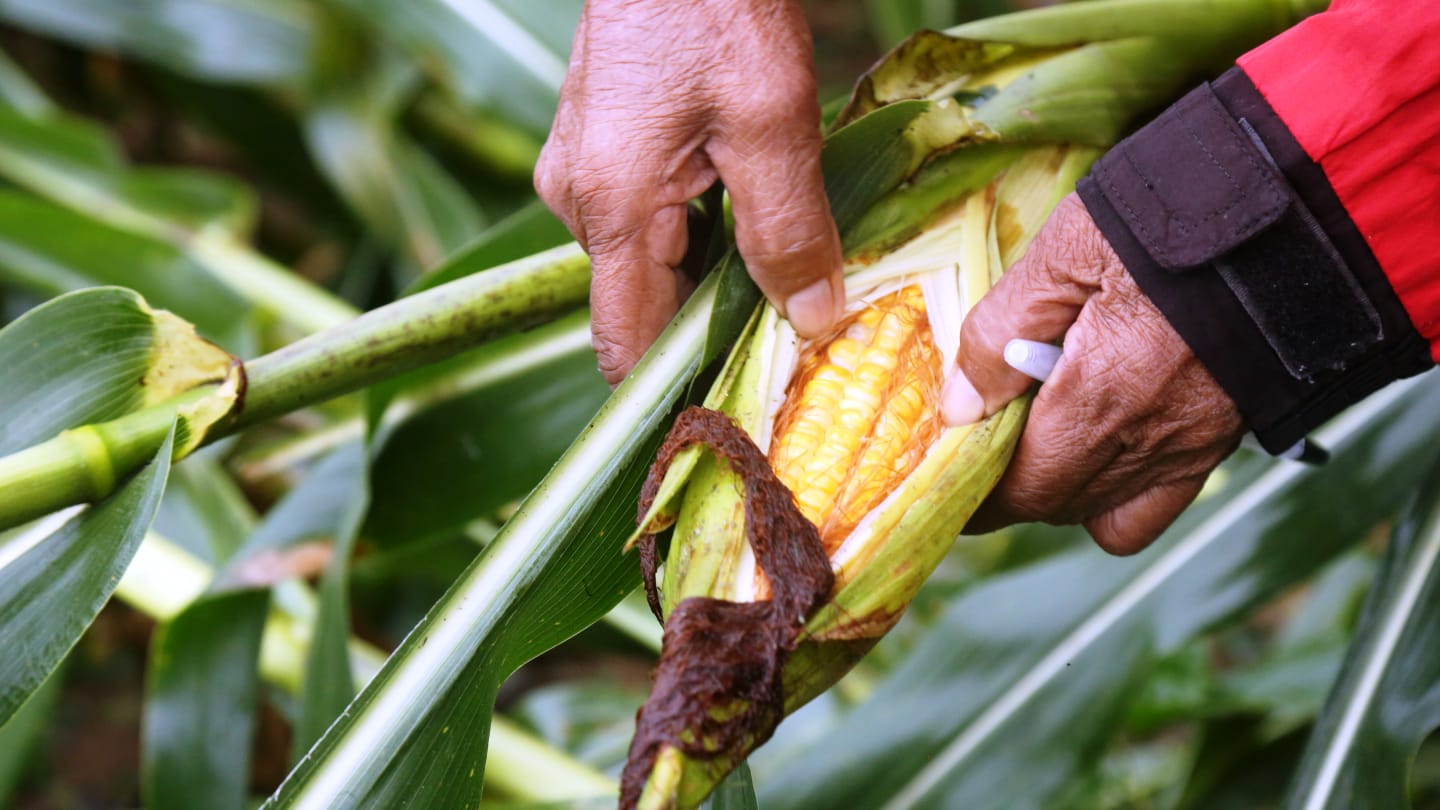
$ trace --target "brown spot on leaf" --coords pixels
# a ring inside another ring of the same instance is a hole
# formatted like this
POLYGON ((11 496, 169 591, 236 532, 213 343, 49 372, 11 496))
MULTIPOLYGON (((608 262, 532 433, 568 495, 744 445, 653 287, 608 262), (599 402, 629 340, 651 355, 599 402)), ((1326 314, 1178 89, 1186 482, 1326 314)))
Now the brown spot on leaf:
POLYGON ((268 549, 260 551, 239 562, 228 570, 228 574, 221 585, 225 588, 255 588, 266 587, 291 578, 308 579, 319 575, 325 569, 333 555, 333 543, 327 539, 302 543, 281 549, 268 549))

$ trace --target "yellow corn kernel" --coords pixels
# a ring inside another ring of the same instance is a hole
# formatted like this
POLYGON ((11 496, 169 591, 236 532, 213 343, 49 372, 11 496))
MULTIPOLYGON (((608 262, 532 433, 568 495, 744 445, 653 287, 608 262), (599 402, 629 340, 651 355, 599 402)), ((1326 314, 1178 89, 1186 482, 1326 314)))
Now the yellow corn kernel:
POLYGON ((922 290, 915 284, 886 295, 843 323, 834 339, 817 341, 805 349, 776 419, 769 459, 780 480, 793 490, 800 512, 817 525, 827 553, 833 553, 860 520, 916 467, 939 432, 938 398, 942 377, 941 358, 929 326, 922 290))

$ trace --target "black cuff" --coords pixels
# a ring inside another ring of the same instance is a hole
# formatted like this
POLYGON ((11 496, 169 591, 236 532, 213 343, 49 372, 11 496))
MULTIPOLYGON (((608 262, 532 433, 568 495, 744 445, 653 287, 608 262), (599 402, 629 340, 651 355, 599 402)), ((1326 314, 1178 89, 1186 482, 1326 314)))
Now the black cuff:
POLYGON ((1264 448, 1280 453, 1332 416, 1390 381, 1431 368, 1430 348, 1414 328, 1379 265, 1318 166, 1306 154, 1242 70, 1232 69, 1214 83, 1196 89, 1150 124, 1112 149, 1076 187, 1089 212, 1138 284, 1232 398, 1264 448))

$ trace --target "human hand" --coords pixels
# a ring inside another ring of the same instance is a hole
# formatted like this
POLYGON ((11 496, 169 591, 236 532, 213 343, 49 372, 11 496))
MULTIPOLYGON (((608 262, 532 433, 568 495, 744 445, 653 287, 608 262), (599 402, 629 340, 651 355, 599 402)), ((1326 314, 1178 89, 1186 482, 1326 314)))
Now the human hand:
POLYGON ((686 203, 721 179, 731 195, 738 247, 757 285, 803 336, 826 331, 843 311, 840 243, 824 192, 820 168, 820 132, 810 33, 801 11, 792 0, 588 0, 579 25, 555 123, 536 168, 536 190, 592 257, 592 340, 602 372, 613 385, 626 375, 690 292, 689 281, 676 270, 687 249, 686 203))
POLYGON ((1032 380, 1006 365, 1002 351, 1011 338, 1064 342, 1062 357, 1036 396, 1014 458, 1004 477, 971 523, 969 530, 983 531, 1018 522, 1082 523, 1100 546, 1113 554, 1131 554, 1150 544, 1195 499, 1209 472, 1235 448, 1245 429, 1235 405, 1128 274, 1076 195, 1065 197, 1025 255, 974 308, 963 323, 958 361, 961 373, 953 373, 942 394, 942 413, 949 424, 966 424, 993 413, 1031 386, 1032 380))

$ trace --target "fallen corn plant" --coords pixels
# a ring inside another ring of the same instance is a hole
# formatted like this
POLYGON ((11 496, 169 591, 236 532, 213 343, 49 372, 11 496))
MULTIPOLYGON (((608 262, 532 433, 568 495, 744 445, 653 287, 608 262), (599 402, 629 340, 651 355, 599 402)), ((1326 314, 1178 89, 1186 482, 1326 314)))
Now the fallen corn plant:
MULTIPOLYGON (((960 249, 984 253, 987 274, 1010 262, 1076 171, 1139 116, 1184 90, 1185 84, 1288 22, 1281 7, 1237 0, 1225 3, 1106 2, 997 21, 963 31, 972 41, 931 34, 921 37, 870 77, 826 146, 827 187, 857 278, 903 250, 920 251, 938 223, 969 223, 987 234, 960 249)), ((304 760, 271 801, 273 806, 345 807, 404 801, 435 806, 473 804, 483 790, 483 741, 499 685, 515 668, 597 620, 638 581, 633 560, 616 554, 617 540, 630 532, 641 479, 671 417, 689 403, 737 338, 745 348, 779 325, 754 313, 757 296, 734 260, 705 283, 632 379, 617 392, 590 429, 304 760)), ((462 340, 421 313, 434 298, 397 307, 249 365, 243 411, 218 401, 218 421, 184 426, 175 439, 180 450, 442 355, 484 336, 472 331, 462 340)), ((101 498, 156 454, 180 403, 169 399, 67 422, 25 443, 95 424, 28 456, 0 460, 4 477, 10 520, 38 514, 68 503, 101 498), (97 477, 117 438, 130 442, 134 458, 97 477)), ((947 311, 926 299, 924 322, 947 317, 958 328, 959 304, 947 311)), ((840 664, 820 660, 812 689, 821 689, 840 664)), ((205 401, 215 389, 204 385, 181 396, 205 401)), ((746 366, 736 360, 721 380, 742 377, 746 366)), ((558 315, 527 310, 515 313, 524 319, 558 315)), ((989 282, 967 272, 965 284, 989 282)), ((911 267, 890 280, 921 272, 911 267)), ((124 569, 122 552, 111 563, 124 569)))
POLYGON ((0 531, 43 518, 43 537, 6 567, 0 593, 0 625, 29 628, 28 612, 64 604, 82 606, 57 612, 67 620, 26 634, 27 654, 11 658, 0 673, 0 724, 11 715, 54 669, 107 601, 150 523, 166 480, 169 463, 245 426, 459 353, 474 344, 565 313, 583 302, 588 282, 588 262, 575 248, 561 248, 413 296, 246 364, 197 336, 191 326, 168 312, 151 309, 136 293, 116 288, 89 288, 53 299, 0 330, 0 364, 12 385, 0 402, 0 417, 6 428, 0 439, 0 531), (94 504, 87 512, 56 511, 84 503, 94 504), (87 543, 86 538, 111 535, 120 541, 87 543))
MULTIPOLYGON (((988 189, 1001 170, 1024 161, 1049 167, 1050 183, 1014 181, 1008 193, 1027 201, 1013 211, 994 206, 996 270, 1007 261, 1003 245, 1018 249, 1063 192, 1062 173, 1076 170, 1145 112, 1156 111, 1193 81, 1294 20, 1286 11, 1267 3, 1192 3, 1098 2, 993 21, 959 31, 971 40, 930 34, 875 72, 826 144, 823 158, 831 204, 852 262, 868 267, 913 241, 926 225, 971 207, 966 196, 979 191, 984 204, 995 205, 988 189)), ((273 807, 349 807, 398 800, 465 804, 479 799, 481 786, 464 778, 475 755, 448 742, 443 732, 454 722, 483 723, 500 684, 519 664, 595 621, 635 580, 613 557, 615 537, 627 535, 624 504, 633 503, 647 462, 672 414, 690 400, 686 389, 750 325, 744 347, 757 338, 753 290, 728 262, 720 276, 707 280, 571 449, 434 609, 271 800, 273 807)), ((663 767, 642 775, 654 803, 694 804, 744 753, 729 749, 687 759, 682 753, 656 753, 663 767)), ((837 678, 843 662, 816 678, 817 686, 837 678)), ((733 360, 723 378, 740 376, 745 364, 733 360)), ((759 735, 743 735, 742 749, 761 742, 759 735)), ((661 486, 661 509, 675 495, 661 486)))
MULTIPOLYGON (((254 424, 356 390, 413 369, 448 358, 486 341, 568 313, 584 301, 589 279, 589 261, 571 244, 401 300, 254 360, 242 362, 196 336, 192 327, 170 313, 152 309, 134 293, 113 288, 86 289, 59 298, 10 325, 15 355, 25 354, 24 340, 52 342, 54 334, 76 320, 99 319, 92 327, 102 333, 123 323, 137 345, 129 360, 137 369, 138 387, 107 421, 59 425, 60 435, 0 457, 0 530, 69 506, 105 498, 119 481, 140 467, 161 444, 172 420, 181 418, 177 459, 200 446, 254 424)), ((9 367, 17 375, 39 372, 32 357, 30 367, 18 361, 9 367)))
MULTIPOLYGON (((697 807, 724 776, 773 733, 780 720, 839 680, 895 623, 1004 471, 1022 427, 1027 401, 1021 398, 978 425, 948 428, 940 422, 938 401, 945 370, 953 367, 963 315, 1026 247, 1052 208, 1123 124, 1158 100, 1152 95, 1126 94, 1142 60, 1162 78, 1188 75, 1246 43, 1238 37, 1161 54, 1171 46, 1142 2, 1122 4, 1136 14, 1100 41, 1078 46, 1066 38, 1095 29, 1104 2, 1001 18, 939 34, 922 31, 864 77, 837 125, 895 104, 924 98, 929 106, 911 130, 939 139, 905 186, 878 202, 847 233, 847 316, 831 335, 803 342, 768 304, 757 311, 703 405, 680 414, 646 482, 636 537, 650 605, 667 629, 651 696, 642 709, 622 784, 621 807, 697 807), (1091 115, 1077 128, 1079 76, 1096 83, 1090 90, 1115 105, 1110 118, 1091 115), (670 531, 662 582, 657 534, 670 531)), ((1233 5, 1231 24, 1265 8, 1233 5)), ((1165 8, 1183 17, 1196 9, 1182 2, 1165 8)))

